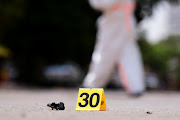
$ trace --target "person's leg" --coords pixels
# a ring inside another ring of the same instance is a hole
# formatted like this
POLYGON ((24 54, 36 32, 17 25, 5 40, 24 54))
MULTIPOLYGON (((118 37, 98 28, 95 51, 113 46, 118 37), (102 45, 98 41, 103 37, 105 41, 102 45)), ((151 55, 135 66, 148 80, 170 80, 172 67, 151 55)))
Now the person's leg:
POLYGON ((116 63, 115 58, 113 54, 113 51, 106 51, 106 52, 99 49, 96 49, 93 54, 91 63, 89 71, 87 75, 84 80, 83 85, 83 87, 96 88, 100 87, 104 87, 108 84, 110 75, 111 75, 113 69, 115 64, 116 63))
POLYGON ((114 25, 113 22, 110 21, 106 19, 107 22, 105 22, 105 19, 101 18, 103 19, 99 20, 98 34, 97 38, 98 40, 96 44, 95 50, 94 50, 90 67, 89 71, 83 82, 83 87, 88 87, 92 88, 99 87, 106 87, 109 81, 109 78, 115 65, 117 62, 118 57, 121 51, 122 46, 124 46, 123 44, 127 43, 126 42, 124 36, 125 38, 124 30, 121 28, 123 28, 123 24, 120 20, 118 24, 114 25))
POLYGON ((129 41, 126 45, 122 54, 120 55, 119 60, 118 67, 120 74, 122 82, 123 85, 125 89, 128 94, 139 94, 143 92, 145 88, 144 77, 144 75, 143 70, 141 57, 138 45, 137 45, 136 41, 129 41))
POLYGON ((103 16, 98 19, 98 29, 97 40, 98 40, 96 44, 95 50, 93 53, 93 55, 89 71, 83 82, 83 87, 93 87, 91 88, 98 87, 104 87, 108 84, 110 75, 112 72, 113 67, 114 67, 117 62, 119 55, 120 54, 121 54, 129 39, 128 38, 134 36, 133 25, 131 31, 128 31, 125 27, 125 22, 123 17, 123 13, 118 11, 114 11, 116 12, 104 14, 103 16))

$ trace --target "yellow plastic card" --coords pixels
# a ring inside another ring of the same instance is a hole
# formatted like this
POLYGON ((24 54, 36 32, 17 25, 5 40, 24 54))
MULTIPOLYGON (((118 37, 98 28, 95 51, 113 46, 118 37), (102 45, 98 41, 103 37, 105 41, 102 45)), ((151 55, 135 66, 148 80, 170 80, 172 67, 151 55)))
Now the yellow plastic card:
POLYGON ((76 110, 106 110, 106 105, 105 98, 104 89, 100 88, 91 89, 89 88, 80 88, 79 91, 78 97, 77 101, 76 110))

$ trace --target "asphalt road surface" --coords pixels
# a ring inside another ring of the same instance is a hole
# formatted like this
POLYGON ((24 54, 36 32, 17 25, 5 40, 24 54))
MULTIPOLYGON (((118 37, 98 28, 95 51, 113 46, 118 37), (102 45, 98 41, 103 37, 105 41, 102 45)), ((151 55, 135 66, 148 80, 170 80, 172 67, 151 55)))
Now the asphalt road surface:
POLYGON ((28 120, 39 120, 37 119, 44 120, 82 120, 113 120, 180 120, 180 93, 176 92, 150 92, 146 93, 141 97, 137 98, 133 98, 129 97, 123 92, 119 90, 118 91, 110 90, 105 90, 105 95, 107 107, 107 111, 75 111, 78 93, 78 89, 67 89, 35 90, 12 90, 0 89, 0 120, 19 120, 23 119, 28 120), (51 108, 47 107, 47 103, 55 102, 59 102, 61 101, 65 103, 65 110, 63 111, 51 110, 51 108), (152 113, 147 115, 147 112, 152 113))

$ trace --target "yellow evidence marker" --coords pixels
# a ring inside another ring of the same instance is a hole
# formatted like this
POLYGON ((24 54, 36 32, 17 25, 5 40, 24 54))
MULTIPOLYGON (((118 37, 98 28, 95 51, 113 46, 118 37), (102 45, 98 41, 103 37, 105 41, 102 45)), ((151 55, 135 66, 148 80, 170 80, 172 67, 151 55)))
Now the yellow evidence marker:
POLYGON ((88 88, 80 88, 79 91, 78 97, 77 101, 76 110, 86 110, 91 111, 100 110, 105 111, 106 109, 106 105, 105 98, 104 89, 102 88, 96 88, 92 89, 88 88))

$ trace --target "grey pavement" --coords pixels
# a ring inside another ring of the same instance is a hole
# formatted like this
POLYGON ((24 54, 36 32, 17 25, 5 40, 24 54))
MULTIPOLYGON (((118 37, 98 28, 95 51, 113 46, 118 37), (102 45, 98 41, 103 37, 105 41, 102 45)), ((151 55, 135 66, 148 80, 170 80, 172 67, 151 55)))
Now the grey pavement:
POLYGON ((142 97, 136 98, 132 98, 126 95, 123 91, 117 90, 105 90, 105 95, 107 107, 107 111, 75 111, 78 93, 78 89, 56 89, 46 90, 30 90, 24 89, 26 90, 16 90, 10 89, 8 90, 4 89, 0 89, 0 120, 23 120, 21 119, 30 120, 34 120, 38 119, 45 120, 82 120, 80 119, 87 120, 110 120, 108 119, 117 120, 175 120, 180 120, 180 93, 176 92, 146 92, 142 97), (66 109, 62 111, 51 110, 51 108, 47 107, 47 103, 54 102, 60 102, 60 101, 64 102, 66 109), (153 114, 147 114, 147 112, 151 112, 153 114))

